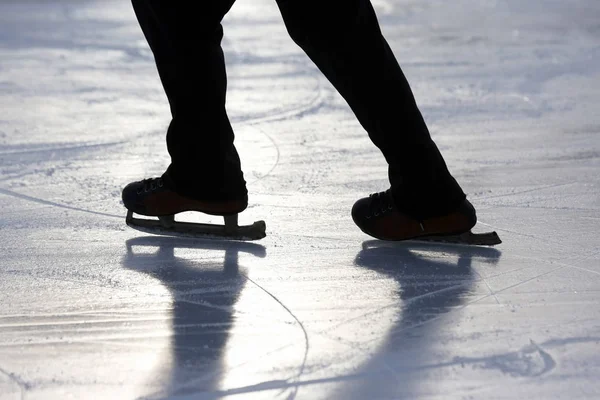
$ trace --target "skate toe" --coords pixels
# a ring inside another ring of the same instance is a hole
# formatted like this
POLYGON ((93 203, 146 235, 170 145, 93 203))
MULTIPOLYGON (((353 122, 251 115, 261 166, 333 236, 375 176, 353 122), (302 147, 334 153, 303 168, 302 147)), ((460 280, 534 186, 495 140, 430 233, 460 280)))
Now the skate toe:
POLYGON ((360 226, 367 218, 369 213, 369 207, 370 203, 369 198, 362 198, 355 202, 352 208, 351 213, 352 218, 355 223, 360 226))
POLYGON ((410 215, 400 211, 395 206, 390 191, 373 194, 367 198, 359 199, 354 205, 351 212, 354 222, 364 233, 379 239, 397 241, 432 235, 455 235, 467 232, 474 226, 477 220, 475 210, 471 204, 465 199, 456 210, 443 215, 425 218, 415 218, 410 215))
POLYGON ((123 188, 122 193, 122 201, 125 207, 129 210, 133 211, 137 213, 143 213, 144 205, 140 196, 141 193, 143 193, 143 181, 129 183, 123 188))

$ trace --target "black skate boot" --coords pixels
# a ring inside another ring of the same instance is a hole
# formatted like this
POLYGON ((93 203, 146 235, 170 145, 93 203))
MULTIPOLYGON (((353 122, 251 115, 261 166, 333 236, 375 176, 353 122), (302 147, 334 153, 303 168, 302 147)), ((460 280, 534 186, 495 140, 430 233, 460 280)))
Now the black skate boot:
POLYGON ((137 214, 148 216, 165 216, 187 211, 196 211, 213 215, 231 215, 239 213, 246 209, 248 200, 247 196, 237 199, 230 199, 218 201, 202 201, 181 195, 174 190, 167 177, 161 177, 142 180, 128 184, 122 191, 122 197, 123 203, 127 209, 137 214))
POLYGON ((483 234, 474 234, 470 231, 477 221, 475 209, 466 198, 455 211, 445 215, 419 220, 399 211, 396 207, 390 190, 373 194, 366 198, 362 198, 355 203, 352 209, 352 217, 357 226, 365 233, 378 239, 384 240, 399 241, 412 239, 419 240, 484 245, 491 245, 501 243, 498 235, 494 232, 483 234))
POLYGON ((252 240, 264 238, 266 227, 264 221, 257 221, 253 225, 243 226, 238 226, 238 214, 247 208, 248 201, 247 194, 237 198, 230 198, 215 200, 200 200, 179 194, 174 188, 167 176, 159 178, 152 178, 128 184, 122 191, 122 201, 128 211, 126 219, 127 226, 149 233, 168 235, 215 238, 224 238, 240 240, 252 240), (189 211, 200 212, 206 214, 223 216, 225 220, 225 225, 204 224, 175 221, 175 214, 189 211), (148 216, 158 217, 158 220, 139 219, 133 217, 133 213, 148 216))

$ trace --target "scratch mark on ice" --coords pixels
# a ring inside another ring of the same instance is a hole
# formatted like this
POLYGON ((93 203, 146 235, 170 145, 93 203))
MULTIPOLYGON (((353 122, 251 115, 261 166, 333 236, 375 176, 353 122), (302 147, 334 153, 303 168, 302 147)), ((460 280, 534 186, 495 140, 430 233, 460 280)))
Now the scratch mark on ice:
MULTIPOLYGON (((294 381, 299 382, 301 377, 304 373, 306 365, 308 354, 310 347, 308 335, 306 330, 303 324, 297 316, 282 302, 278 298, 256 282, 247 276, 244 277, 249 281, 259 288, 272 298, 286 310, 299 325, 303 333, 305 342, 305 348, 302 363, 300 367, 300 370, 296 376, 294 381)), ((298 385, 294 385, 294 391, 292 395, 287 398, 291 399, 295 398, 299 387, 298 385)), ((286 381, 290 382, 290 378, 286 381)))
POLYGON ((20 379, 14 374, 8 372, 1 368, 0 369, 0 374, 5 375, 10 381, 15 383, 19 388, 20 392, 20 396, 21 400, 25 400, 25 395, 28 385, 20 379))
POLYGON ((530 345, 526 346, 520 350, 515 352, 487 357, 476 358, 466 357, 456 357, 452 362, 463 364, 482 364, 481 369, 495 369, 499 370, 503 373, 515 377, 537 377, 549 372, 555 368, 556 363, 552 356, 532 340, 530 340, 530 345))
POLYGON ((46 200, 22 194, 9 190, 0 188, 0 193, 5 195, 20 198, 28 201, 35 202, 41 204, 59 208, 67 209, 75 211, 83 212, 107 217, 123 219, 123 216, 105 213, 89 210, 77 207, 70 206, 46 200))
POLYGON ((249 184, 253 183, 262 179, 269 176, 275 168, 276 168, 280 161, 280 149, 278 145, 274 139, 271 136, 261 129, 257 128, 259 132, 261 132, 273 145, 276 151, 276 159, 274 163, 270 169, 264 175, 256 177, 252 182, 249 182, 249 184))

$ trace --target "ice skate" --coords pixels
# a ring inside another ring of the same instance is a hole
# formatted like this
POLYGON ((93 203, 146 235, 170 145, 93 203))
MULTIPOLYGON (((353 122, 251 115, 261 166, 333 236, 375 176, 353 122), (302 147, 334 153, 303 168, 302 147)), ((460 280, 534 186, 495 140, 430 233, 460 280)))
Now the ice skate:
POLYGON ((152 234, 206 238, 240 240, 257 240, 265 237, 266 225, 264 221, 256 221, 252 225, 238 226, 238 214, 247 208, 247 198, 215 201, 202 201, 183 196, 174 191, 164 178, 152 178, 141 181, 131 183, 124 188, 122 194, 123 203, 128 210, 126 218, 127 225, 135 229, 152 234), (211 215, 224 216, 224 225, 185 222, 175 221, 175 215, 187 211, 199 212, 211 215), (145 216, 158 217, 158 219, 146 219, 134 217, 134 213, 145 216))
POLYGON ((352 210, 352 217, 357 226, 365 233, 378 239, 396 241, 410 240, 477 245, 494 245, 502 243, 496 232, 478 233, 471 232, 471 228, 475 225, 477 220, 475 210, 469 201, 465 200, 454 212, 441 216, 418 220, 399 211, 395 206, 390 190, 373 194, 366 198, 362 198, 355 203, 352 210))

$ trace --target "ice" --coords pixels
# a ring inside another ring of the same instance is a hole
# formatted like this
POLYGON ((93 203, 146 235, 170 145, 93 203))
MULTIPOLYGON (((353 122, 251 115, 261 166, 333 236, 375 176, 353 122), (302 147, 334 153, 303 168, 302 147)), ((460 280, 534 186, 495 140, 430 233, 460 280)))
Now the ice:
POLYGON ((355 199, 387 188, 386 164, 339 95, 288 37, 274 0, 239 0, 224 21, 229 80, 228 107, 249 188, 251 205, 239 222, 266 219, 268 236, 255 244, 152 237, 127 228, 119 191, 128 182, 162 173, 168 162, 164 136, 170 113, 152 59, 128 1, 0 0, 0 295, 0 399, 212 399, 226 397, 248 399, 600 399, 600 75, 600 3, 594 0, 490 1, 374 0, 385 34, 411 84, 427 122, 452 171, 478 210, 478 231, 497 230, 505 243, 495 248, 378 242, 359 232, 348 214, 355 199))

